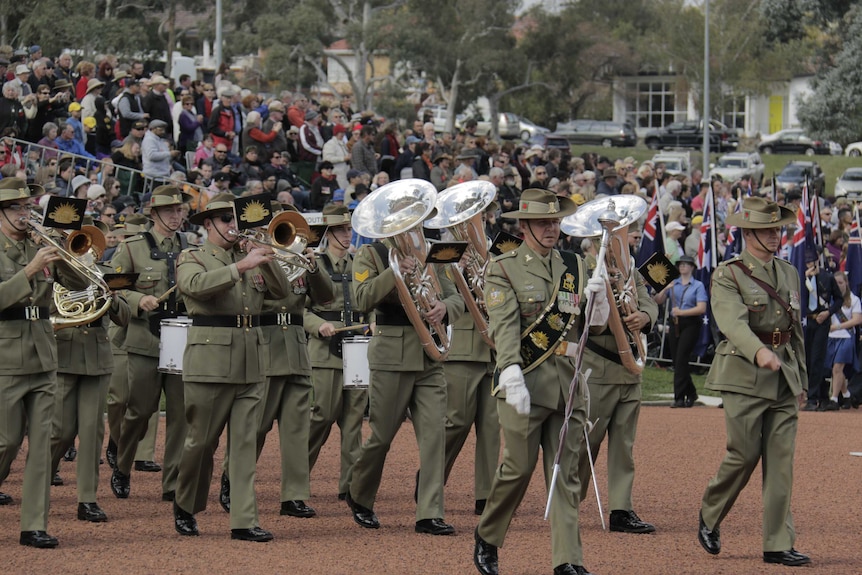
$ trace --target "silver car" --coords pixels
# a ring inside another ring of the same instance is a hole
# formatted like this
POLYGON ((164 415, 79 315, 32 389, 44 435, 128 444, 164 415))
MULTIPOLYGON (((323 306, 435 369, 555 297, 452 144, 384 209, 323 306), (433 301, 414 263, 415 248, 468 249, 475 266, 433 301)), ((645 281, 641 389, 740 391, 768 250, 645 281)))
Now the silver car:
POLYGON ((747 175, 751 177, 752 181, 760 185, 764 175, 765 167, 758 153, 753 153, 733 152, 720 157, 717 164, 710 167, 710 176, 720 175, 725 182, 733 182, 738 180, 747 175))
POLYGON ((856 200, 862 199, 862 168, 847 168, 844 172, 837 180, 835 188, 835 197, 847 197, 856 200))

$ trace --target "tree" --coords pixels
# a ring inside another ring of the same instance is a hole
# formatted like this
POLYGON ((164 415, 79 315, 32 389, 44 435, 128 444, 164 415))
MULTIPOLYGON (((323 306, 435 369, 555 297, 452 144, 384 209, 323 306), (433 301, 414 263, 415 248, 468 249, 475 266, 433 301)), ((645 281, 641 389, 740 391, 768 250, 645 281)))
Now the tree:
POLYGON ((797 110, 797 114, 803 126, 815 137, 834 140, 844 145, 859 140, 862 135, 862 73, 858 64, 862 59, 862 7, 856 7, 846 17, 847 22, 843 46, 834 59, 834 64, 813 82, 813 94, 801 102, 797 110))
POLYGON ((515 0, 439 0, 430 4, 423 0, 409 0, 405 8, 398 11, 387 33, 392 57, 414 73, 434 82, 443 101, 447 103, 448 114, 446 130, 453 131, 456 113, 461 109, 461 99, 468 102, 478 96, 484 95, 496 71, 498 76, 506 71, 513 47, 511 33, 515 10, 519 3, 515 0))

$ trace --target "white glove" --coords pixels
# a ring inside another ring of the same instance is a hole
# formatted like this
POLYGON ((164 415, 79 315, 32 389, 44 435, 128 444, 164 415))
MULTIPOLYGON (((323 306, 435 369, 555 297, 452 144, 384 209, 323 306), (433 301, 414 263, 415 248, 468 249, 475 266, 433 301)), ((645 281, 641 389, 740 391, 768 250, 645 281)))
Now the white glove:
POLYGON ((591 299, 595 298, 593 305, 593 311, 591 317, 587 318, 590 322, 590 326, 601 326, 606 324, 609 316, 609 303, 607 297, 607 285, 604 279, 597 277, 591 277, 588 281, 585 287, 585 293, 588 303, 591 299))
POLYGON ((525 383, 522 371, 519 365, 513 364, 506 368, 500 373, 499 382, 500 387, 506 392, 506 402, 513 407, 518 414, 525 415, 529 414, 530 410, 530 396, 525 383))

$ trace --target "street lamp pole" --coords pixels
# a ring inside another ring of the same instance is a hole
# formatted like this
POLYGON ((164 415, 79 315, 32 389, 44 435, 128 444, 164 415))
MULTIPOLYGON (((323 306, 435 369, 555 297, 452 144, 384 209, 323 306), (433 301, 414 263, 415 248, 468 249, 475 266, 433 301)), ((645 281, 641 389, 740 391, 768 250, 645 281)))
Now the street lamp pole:
MULTIPOLYGON (((710 134, 709 130, 710 124, 710 89, 709 56, 710 52, 709 43, 709 0, 705 0, 705 19, 704 40, 705 44, 704 53, 704 77, 703 100, 703 153, 703 176, 708 175, 709 171, 710 147, 710 134)), ((691 193, 695 193, 694 189, 691 193)))
POLYGON ((223 41, 222 18, 222 0, 216 0, 216 11, 215 18, 216 30, 215 47, 214 51, 216 74, 220 68, 223 61, 222 45, 223 41))

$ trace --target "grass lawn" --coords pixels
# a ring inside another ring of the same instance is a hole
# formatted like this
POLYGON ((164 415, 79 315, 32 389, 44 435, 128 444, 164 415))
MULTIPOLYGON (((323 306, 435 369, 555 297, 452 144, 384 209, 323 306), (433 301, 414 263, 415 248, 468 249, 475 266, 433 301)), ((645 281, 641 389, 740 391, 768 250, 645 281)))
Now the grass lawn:
MULTIPOLYGON (((809 157, 803 155, 781 154, 761 155, 765 168, 764 185, 790 161, 816 161, 823 169, 826 179, 826 197, 833 195, 836 179, 849 167, 862 167, 862 158, 853 158, 845 156, 835 156, 821 155, 809 157)), ((635 147, 623 148, 603 148, 596 146, 589 146, 575 145, 571 147, 573 155, 579 156, 585 152, 593 152, 607 156, 612 161, 616 159, 632 156, 640 163, 653 157, 658 151, 651 150, 642 144, 635 147)), ((702 167, 702 156, 699 150, 692 150, 691 157, 693 167, 702 167)), ((715 153, 711 155, 711 162, 716 163, 720 154, 715 153)), ((743 148, 739 151, 752 151, 743 148)))
MULTIPOLYGON (((661 367, 648 367, 644 370, 642 378, 642 401, 665 401, 672 399, 673 391, 673 371, 667 368, 661 367)), ((704 389, 706 376, 704 371, 704 375, 697 375, 693 374, 693 380, 699 395, 715 396, 719 396, 719 393, 704 389)), ((695 372, 698 368, 694 368, 695 372)))

